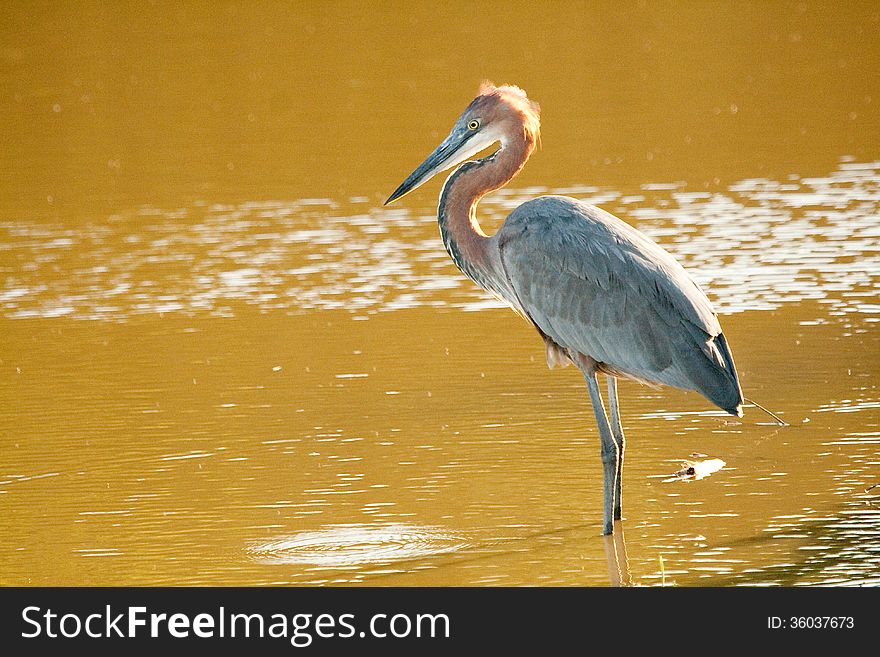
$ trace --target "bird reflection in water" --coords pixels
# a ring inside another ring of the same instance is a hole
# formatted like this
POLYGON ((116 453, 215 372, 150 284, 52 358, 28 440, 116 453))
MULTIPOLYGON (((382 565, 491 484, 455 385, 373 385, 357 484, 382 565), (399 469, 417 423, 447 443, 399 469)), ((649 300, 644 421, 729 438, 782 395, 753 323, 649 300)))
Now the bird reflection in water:
POLYGON ((623 527, 622 522, 616 521, 613 533, 602 536, 608 567, 610 587, 626 587, 633 586, 632 577, 630 571, 623 527))

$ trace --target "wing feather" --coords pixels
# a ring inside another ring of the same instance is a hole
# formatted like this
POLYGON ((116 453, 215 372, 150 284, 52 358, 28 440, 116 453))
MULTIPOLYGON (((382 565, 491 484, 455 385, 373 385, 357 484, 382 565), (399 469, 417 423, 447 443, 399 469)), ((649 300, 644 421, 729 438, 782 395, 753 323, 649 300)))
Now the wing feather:
POLYGON ((519 206, 509 217, 495 237, 509 286, 517 298, 510 301, 521 308, 544 335, 560 347, 586 355, 614 370, 642 380, 697 390, 720 406, 741 397, 732 359, 723 338, 717 346, 714 339, 722 334, 718 319, 707 296, 672 256, 640 232, 605 211, 567 197, 544 196, 519 206))

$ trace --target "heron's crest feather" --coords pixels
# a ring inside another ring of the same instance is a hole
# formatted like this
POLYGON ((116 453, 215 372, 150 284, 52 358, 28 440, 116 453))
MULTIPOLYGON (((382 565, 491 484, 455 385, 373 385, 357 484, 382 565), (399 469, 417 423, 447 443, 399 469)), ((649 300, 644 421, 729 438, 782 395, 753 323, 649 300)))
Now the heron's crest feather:
POLYGON ((525 91, 520 87, 513 85, 506 85, 497 86, 490 81, 484 79, 479 88, 478 99, 491 99, 497 102, 502 102, 522 116, 524 130, 531 135, 536 142, 540 140, 540 107, 538 103, 529 99, 525 91))

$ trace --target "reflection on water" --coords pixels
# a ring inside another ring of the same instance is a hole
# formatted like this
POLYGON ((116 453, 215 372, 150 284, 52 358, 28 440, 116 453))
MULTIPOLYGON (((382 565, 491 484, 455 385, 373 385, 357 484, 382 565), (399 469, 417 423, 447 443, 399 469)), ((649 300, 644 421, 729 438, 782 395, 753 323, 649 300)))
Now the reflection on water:
MULTIPOLYGON (((229 315, 231 303, 244 302, 266 310, 293 312, 342 309, 364 314, 427 306, 449 306, 470 310, 501 306, 454 271, 438 241, 434 216, 413 216, 405 209, 378 209, 363 199, 307 199, 288 202, 249 202, 232 206, 203 203, 175 210, 147 207, 96 219, 78 227, 21 221, 0 223, 5 285, 0 295, 0 308, 10 318, 65 316, 119 321, 136 314, 178 312, 229 315)), ((500 219, 522 202, 540 193, 565 193, 602 206, 630 220, 677 256, 711 295, 720 313, 773 309, 785 304, 817 299, 828 306, 826 315, 801 320, 812 324, 856 313, 868 315, 866 323, 880 322, 880 306, 874 302, 880 267, 880 226, 875 209, 880 198, 880 162, 845 162, 827 177, 743 180, 723 192, 689 191, 685 183, 641 185, 641 189, 622 192, 583 186, 563 189, 505 189, 484 200, 480 207, 489 222, 500 219)))
POLYGON ((719 585, 752 582, 764 585, 819 585, 880 586, 880 509, 876 505, 878 497, 874 496, 869 500, 862 499, 862 504, 851 504, 831 515, 806 507, 802 513, 773 517, 763 530, 770 538, 750 541, 754 548, 774 554, 768 565, 757 568, 749 568, 741 574, 729 575, 727 580, 717 581, 719 585))

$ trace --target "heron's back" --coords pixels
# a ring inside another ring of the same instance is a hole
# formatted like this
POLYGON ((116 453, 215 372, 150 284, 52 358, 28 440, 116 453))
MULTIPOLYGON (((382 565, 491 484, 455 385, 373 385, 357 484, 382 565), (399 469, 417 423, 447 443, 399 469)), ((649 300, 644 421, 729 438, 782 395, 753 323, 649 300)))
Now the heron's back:
POLYGON ((507 299, 530 318, 543 335, 564 351, 584 354, 610 371, 644 381, 694 390, 728 412, 739 416, 742 395, 733 360, 712 305, 699 287, 671 255, 640 232, 601 209, 567 197, 544 196, 517 207, 495 236, 506 284, 515 298, 507 299))

